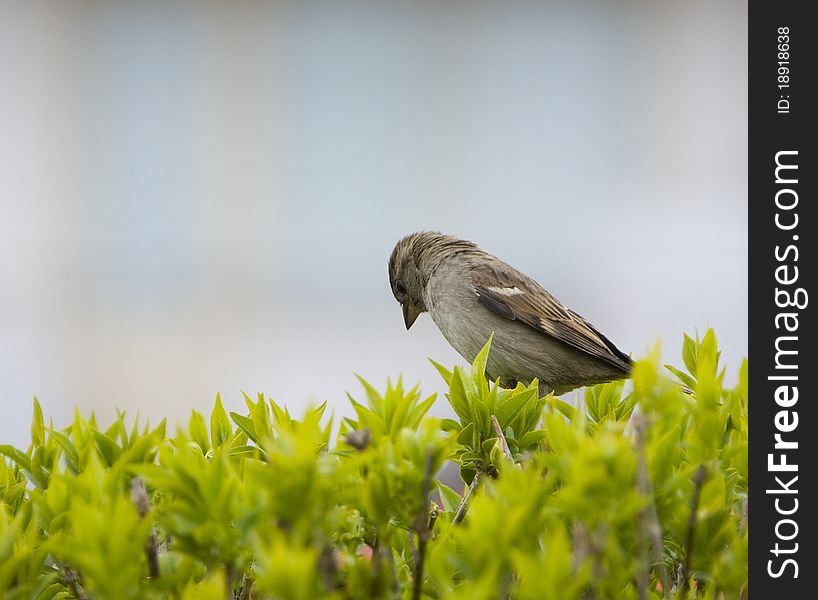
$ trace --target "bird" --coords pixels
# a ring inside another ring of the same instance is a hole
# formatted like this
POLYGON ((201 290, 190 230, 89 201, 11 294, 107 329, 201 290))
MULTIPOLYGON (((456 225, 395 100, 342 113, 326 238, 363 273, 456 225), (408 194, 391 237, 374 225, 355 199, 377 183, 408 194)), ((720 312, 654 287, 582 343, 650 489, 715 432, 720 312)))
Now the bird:
POLYGON ((388 267, 391 291, 402 307, 405 326, 408 331, 420 315, 427 312, 451 346, 471 364, 487 342, 492 341, 486 365, 487 376, 504 388, 514 388, 518 382, 528 386, 536 377, 541 397, 549 394, 560 395, 580 387, 627 378, 631 375, 632 359, 619 349, 590 322, 563 304, 537 282, 502 260, 482 250, 473 242, 434 231, 421 231, 405 236, 397 242, 389 258, 388 267))

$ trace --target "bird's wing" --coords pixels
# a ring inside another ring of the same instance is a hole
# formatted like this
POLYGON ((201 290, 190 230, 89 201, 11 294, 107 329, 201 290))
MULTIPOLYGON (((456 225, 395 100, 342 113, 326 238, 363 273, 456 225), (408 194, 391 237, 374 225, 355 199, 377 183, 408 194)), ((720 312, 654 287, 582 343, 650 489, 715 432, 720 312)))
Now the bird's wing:
POLYGON ((495 313, 505 318, 522 322, 543 334, 548 335, 626 372, 630 370, 631 359, 626 355, 582 317, 561 304, 557 299, 533 280, 496 258, 492 261, 484 261, 471 269, 472 286, 480 304, 495 313))

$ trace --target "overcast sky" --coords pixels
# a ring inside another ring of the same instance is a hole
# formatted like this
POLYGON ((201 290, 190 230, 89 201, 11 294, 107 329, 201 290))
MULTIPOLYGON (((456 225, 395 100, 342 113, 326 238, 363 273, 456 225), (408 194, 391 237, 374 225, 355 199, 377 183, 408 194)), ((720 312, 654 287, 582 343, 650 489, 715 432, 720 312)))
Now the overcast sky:
MULTIPOLYGON (((426 317, 407 333, 387 283, 386 260, 396 239, 418 229, 436 229, 471 239, 535 278, 624 349, 638 357, 660 339, 666 359, 678 363, 682 332, 715 326, 732 381, 747 346, 747 109, 746 2, 436 3, 247 3, 21 3, 4 8, 0 23, 0 322, 0 442, 27 443, 33 394, 59 427, 68 423, 75 405, 110 419, 116 407, 152 419, 185 420, 191 408, 207 411, 219 391, 229 409, 242 409, 240 390, 265 392, 294 409, 327 399, 338 415, 348 413, 344 391, 357 395, 356 371, 378 386, 401 373, 430 393, 443 387, 427 356, 449 365, 461 361, 426 317)), ((442 398, 433 412, 448 414, 442 398)))

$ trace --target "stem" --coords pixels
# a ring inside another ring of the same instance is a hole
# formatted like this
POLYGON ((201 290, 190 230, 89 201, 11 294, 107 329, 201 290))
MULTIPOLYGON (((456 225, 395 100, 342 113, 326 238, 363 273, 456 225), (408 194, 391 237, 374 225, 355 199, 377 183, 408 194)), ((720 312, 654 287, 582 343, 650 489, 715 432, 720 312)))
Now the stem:
POLYGON ((235 568, 231 565, 227 564, 225 571, 225 596, 226 600, 234 600, 235 596, 233 590, 233 585, 236 579, 236 575, 235 568))
MULTIPOLYGON (((387 559, 392 583, 392 591, 394 597, 399 597, 400 593, 400 584, 398 579, 396 566, 393 554, 391 550, 385 554, 387 559)), ((411 538, 410 540, 410 546, 411 544, 411 538)))
MULTIPOLYGON (((600 581, 604 579, 605 575, 603 563, 603 552, 604 540, 600 543, 594 540, 594 538, 605 540, 605 532, 601 525, 597 527, 596 532, 592 532, 580 521, 576 521, 573 525, 572 531, 573 545, 573 567, 574 573, 580 572, 583 566, 589 560, 591 564, 591 576, 592 580, 600 581)), ((580 597, 584 600, 592 600, 599 597, 589 582, 584 588, 580 597)))
POLYGON ((739 530, 739 534, 742 538, 747 528, 748 520, 748 497, 745 497, 742 504, 742 516, 740 522, 739 530))
POLYGON ((245 574, 243 577, 243 581, 241 589, 238 598, 241 600, 251 600, 252 594, 253 579, 245 574))
POLYGON ((434 530, 434 525, 439 515, 440 509, 436 503, 432 503, 430 514, 429 515, 428 528, 430 532, 434 530))
POLYGON ((81 584, 78 573, 66 565, 63 565, 60 570, 63 578, 66 584, 69 588, 74 596, 78 600, 88 600, 88 596, 81 584))
POLYGON ((363 428, 363 429, 351 431, 344 437, 344 441, 349 445, 359 451, 365 450, 368 446, 370 441, 371 435, 369 428, 363 428))
POLYGON ((693 547, 697 517, 698 507, 700 499, 701 489, 706 478, 707 474, 705 465, 700 465, 694 476, 694 488, 691 500, 691 511, 688 523, 685 558, 685 566, 683 574, 683 589, 686 593, 690 587, 691 566, 693 561, 693 547))
MULTIPOLYGON (((137 509, 140 518, 145 518, 150 511, 150 501, 144 481, 139 477, 135 477, 131 483, 131 498, 137 509)), ((149 570, 149 577, 157 579, 160 575, 158 556, 158 539, 155 528, 152 527, 146 544, 145 549, 149 570)))
POLYGON ((452 523, 453 525, 458 524, 462 521, 465 516, 468 506, 469 500, 476 490, 478 486, 481 474, 481 470, 477 468, 473 479, 462 499, 453 518, 452 523))
POLYGON ((373 572, 373 576, 370 589, 370 597, 379 599, 381 590, 381 564, 380 566, 381 556, 380 541, 379 537, 376 537, 372 545, 372 549, 371 568, 373 572))
POLYGON ((428 510, 430 502, 431 483, 433 466, 433 457, 431 448, 427 448, 423 484, 423 500, 420 512, 415 527, 418 539, 415 566, 413 574, 413 579, 412 600, 420 600, 422 592, 424 567, 426 548, 428 541, 431 536, 430 517, 428 510))
POLYGON ((318 557, 317 566, 324 587, 329 591, 337 588, 337 565, 335 559, 333 547, 329 543, 325 542, 324 543, 318 557))
POLYGON ((498 421, 495 415, 491 415, 490 419, 496 434, 500 440, 502 445, 503 452, 512 463, 514 463, 513 457, 507 442, 506 438, 498 421))
POLYGON ((149 571, 149 577, 154 578, 160 577, 160 570, 158 556, 158 543, 156 531, 151 529, 145 550, 147 556, 149 571))
MULTIPOLYGON (((652 487, 649 476, 645 446, 645 418, 639 414, 633 418, 635 436, 635 440, 638 452, 637 483, 640 492, 649 499, 649 504, 640 512, 638 521, 642 532, 641 539, 650 538, 653 548, 653 562, 655 563, 662 589, 663 596, 668 597, 671 587, 670 577, 664 561, 664 545, 662 528, 658 518, 652 487)), ((649 569, 647 555, 644 559, 645 568, 638 574, 638 591, 640 600, 647 597, 649 582, 649 569)))

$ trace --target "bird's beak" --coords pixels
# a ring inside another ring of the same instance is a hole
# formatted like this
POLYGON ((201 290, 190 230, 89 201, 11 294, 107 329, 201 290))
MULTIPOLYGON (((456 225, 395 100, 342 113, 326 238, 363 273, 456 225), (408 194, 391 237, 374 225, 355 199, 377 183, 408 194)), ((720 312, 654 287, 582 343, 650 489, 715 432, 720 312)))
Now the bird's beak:
POLYGON ((403 305, 403 313, 405 325, 407 330, 409 330, 417 318, 422 312, 410 302, 406 301, 403 305))

